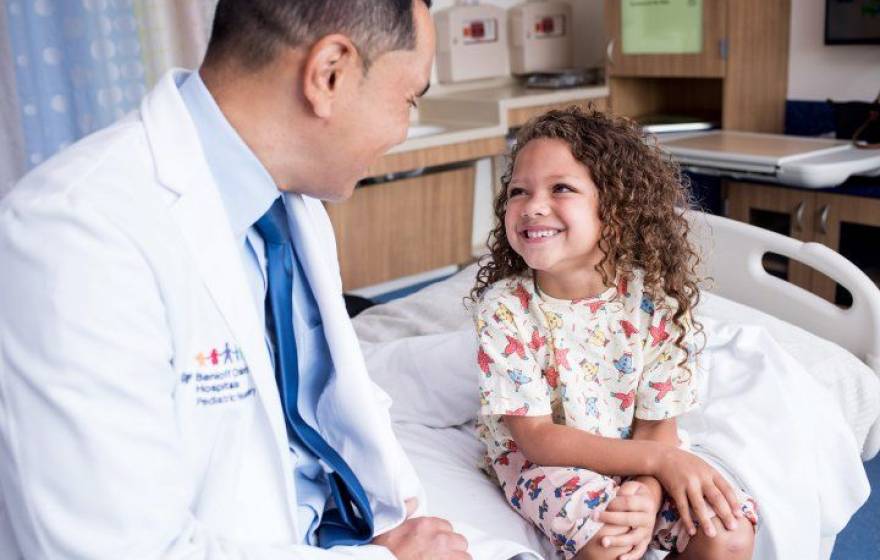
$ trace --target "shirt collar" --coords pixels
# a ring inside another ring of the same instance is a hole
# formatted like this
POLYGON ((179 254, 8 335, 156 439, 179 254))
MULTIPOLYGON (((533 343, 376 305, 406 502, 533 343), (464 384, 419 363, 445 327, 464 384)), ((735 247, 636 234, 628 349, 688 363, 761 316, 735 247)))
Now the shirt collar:
POLYGON ((198 131, 205 157, 223 201, 233 232, 237 239, 242 240, 248 230, 269 208, 280 193, 269 173, 228 121, 196 71, 191 73, 180 86, 180 94, 198 131))

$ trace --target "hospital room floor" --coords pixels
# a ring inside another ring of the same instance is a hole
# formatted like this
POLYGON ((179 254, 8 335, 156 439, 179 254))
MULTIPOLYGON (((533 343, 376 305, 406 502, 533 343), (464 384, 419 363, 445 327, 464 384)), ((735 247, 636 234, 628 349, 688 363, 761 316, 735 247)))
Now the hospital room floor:
POLYGON ((880 455, 866 464, 866 468, 871 486, 872 492, 866 504, 857 512, 848 525, 839 535, 832 556, 832 560, 877 560, 880 556, 880 455))

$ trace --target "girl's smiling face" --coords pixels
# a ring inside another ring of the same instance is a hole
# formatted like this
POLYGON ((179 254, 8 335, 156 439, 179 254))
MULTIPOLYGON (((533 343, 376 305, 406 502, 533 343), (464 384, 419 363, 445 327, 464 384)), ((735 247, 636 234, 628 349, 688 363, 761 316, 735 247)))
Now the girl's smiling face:
POLYGON ((597 188, 587 167, 575 158, 566 142, 552 138, 538 138, 527 143, 518 153, 508 187, 508 198, 505 215, 505 230, 510 245, 536 273, 540 287, 552 296, 573 299, 594 295, 603 288, 596 266, 604 257, 598 245, 602 226, 598 215, 599 201, 597 188))

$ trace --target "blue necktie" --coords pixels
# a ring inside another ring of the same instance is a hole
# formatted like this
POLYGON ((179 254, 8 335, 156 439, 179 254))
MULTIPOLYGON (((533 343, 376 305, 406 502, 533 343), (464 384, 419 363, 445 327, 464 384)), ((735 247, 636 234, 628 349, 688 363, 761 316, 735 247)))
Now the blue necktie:
POLYGON ((319 545, 324 548, 340 545, 358 545, 368 543, 373 536, 373 516, 365 491, 343 458, 330 447, 320 434, 305 422, 299 412, 297 404, 298 384, 298 360, 292 320, 292 298, 294 255, 282 199, 278 198, 267 212, 256 222, 255 227, 265 242, 268 273, 268 296, 266 304, 267 327, 275 346, 275 371, 289 436, 295 438, 334 471, 328 475, 330 490, 338 508, 324 512, 318 531, 319 545))

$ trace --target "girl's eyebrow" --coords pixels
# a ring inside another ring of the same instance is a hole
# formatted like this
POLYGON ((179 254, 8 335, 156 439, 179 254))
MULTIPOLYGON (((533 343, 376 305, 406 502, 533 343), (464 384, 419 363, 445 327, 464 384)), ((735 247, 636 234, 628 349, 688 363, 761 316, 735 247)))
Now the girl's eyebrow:
MULTIPOLYGON (((582 182, 583 178, 571 175, 563 174, 554 174, 543 177, 542 179, 546 181, 556 181, 565 180, 578 183, 582 182)), ((521 186, 527 184, 528 180, 516 177, 512 177, 508 186, 521 186)))
POLYGON ((545 179, 556 180, 563 180, 563 179, 572 181, 576 182, 580 182, 584 179, 571 175, 561 174, 555 175, 548 175, 545 179))

